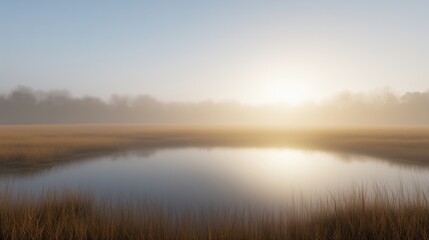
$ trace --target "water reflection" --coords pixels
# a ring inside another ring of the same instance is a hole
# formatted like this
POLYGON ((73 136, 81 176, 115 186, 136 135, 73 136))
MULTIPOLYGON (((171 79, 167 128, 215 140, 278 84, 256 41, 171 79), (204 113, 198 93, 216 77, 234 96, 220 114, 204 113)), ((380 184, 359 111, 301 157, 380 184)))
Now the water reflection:
POLYGON ((366 184, 381 183, 393 188, 401 185, 406 188, 412 188, 416 182, 424 185, 429 183, 429 171, 424 168, 403 168, 375 158, 305 150, 278 148, 171 148, 162 150, 144 149, 97 157, 90 160, 77 162, 34 175, 7 177, 2 177, 0 187, 10 186, 15 192, 25 192, 37 195, 47 189, 67 189, 91 191, 100 199, 116 199, 139 200, 146 198, 168 204, 217 204, 238 205, 259 203, 272 206, 292 201, 297 195, 307 199, 316 199, 327 196, 331 191, 346 191, 356 184, 366 184))
MULTIPOLYGON (((44 174, 48 171, 55 171, 59 168, 71 165, 81 164, 87 161, 92 161, 97 160, 103 157, 120 160, 124 158, 128 158, 131 155, 141 158, 149 157, 161 151, 176 149, 183 149, 196 148, 209 150, 212 149, 234 149, 240 151, 253 148, 263 151, 273 149, 290 149, 289 147, 283 146, 273 147, 269 145, 265 146, 259 146, 243 145, 243 146, 219 144, 220 143, 200 144, 192 143, 183 145, 175 143, 171 145, 147 146, 140 147, 136 149, 112 153, 106 152, 97 153, 97 157, 93 156, 86 156, 74 157, 57 161, 49 161, 46 163, 35 163, 31 161, 26 162, 10 160, 0 161, 0 178, 12 178, 16 177, 20 178, 25 175, 34 176, 44 174)), ((357 149, 346 149, 326 147, 294 146, 293 149, 299 149, 299 151, 312 152, 328 152, 336 158, 347 162, 360 161, 383 161, 388 164, 395 165, 400 167, 417 169, 429 168, 429 160, 424 155, 418 153, 414 159, 410 154, 409 158, 401 158, 395 155, 392 157, 385 151, 371 153, 357 149)))

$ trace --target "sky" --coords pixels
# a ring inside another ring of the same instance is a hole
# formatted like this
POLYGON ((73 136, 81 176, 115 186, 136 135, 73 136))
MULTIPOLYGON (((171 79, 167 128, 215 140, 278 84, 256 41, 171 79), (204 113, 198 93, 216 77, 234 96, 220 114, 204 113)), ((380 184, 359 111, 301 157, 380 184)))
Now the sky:
POLYGON ((26 86, 41 90, 66 89, 78 96, 89 95, 107 98, 113 93, 128 95, 148 94, 162 100, 173 101, 233 100, 248 103, 269 103, 284 102, 292 104, 323 99, 344 90, 365 92, 387 87, 400 94, 410 91, 426 91, 429 86, 429 1, 234 1, 108 1, 12 1, 0 0, 0 92, 6 92, 18 86, 26 86))

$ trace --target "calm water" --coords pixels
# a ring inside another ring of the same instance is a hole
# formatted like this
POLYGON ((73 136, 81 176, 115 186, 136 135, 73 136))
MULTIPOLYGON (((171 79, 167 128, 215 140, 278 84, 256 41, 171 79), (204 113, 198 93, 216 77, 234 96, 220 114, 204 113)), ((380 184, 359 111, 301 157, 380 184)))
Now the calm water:
POLYGON ((294 198, 317 199, 342 190, 349 190, 351 186, 364 184, 371 186, 375 183, 383 184, 395 188, 401 186, 412 189, 416 182, 424 186, 429 183, 429 170, 425 168, 411 167, 401 167, 387 161, 366 157, 341 155, 333 153, 308 151, 292 149, 260 148, 213 148, 209 149, 193 148, 176 148, 178 149, 145 150, 123 153, 80 161, 31 175, 6 177, 1 178, 1 187, 8 185, 16 192, 23 192, 37 194, 47 189, 60 189, 67 188, 94 192, 97 198, 114 200, 118 199, 137 200, 143 198, 159 201, 169 204, 220 204, 227 205, 251 203, 274 205, 287 202, 294 198))

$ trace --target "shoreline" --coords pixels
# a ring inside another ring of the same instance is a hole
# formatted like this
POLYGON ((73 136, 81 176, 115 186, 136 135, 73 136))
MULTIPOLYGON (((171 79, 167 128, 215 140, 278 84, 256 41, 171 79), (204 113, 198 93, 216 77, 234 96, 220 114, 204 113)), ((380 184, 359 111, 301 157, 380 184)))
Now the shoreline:
POLYGON ((68 162, 91 158, 98 155, 106 155, 118 152, 141 148, 154 149, 189 147, 251 147, 264 148, 268 147, 281 148, 293 148, 333 152, 344 154, 359 155, 384 159, 400 165, 429 166, 429 128, 425 127, 391 128, 308 128, 301 129, 275 128, 258 128, 254 129, 230 127, 177 127, 171 126, 161 127, 118 125, 48 125, 44 126, 0 126, 0 173, 13 173, 37 171, 63 164, 68 162))

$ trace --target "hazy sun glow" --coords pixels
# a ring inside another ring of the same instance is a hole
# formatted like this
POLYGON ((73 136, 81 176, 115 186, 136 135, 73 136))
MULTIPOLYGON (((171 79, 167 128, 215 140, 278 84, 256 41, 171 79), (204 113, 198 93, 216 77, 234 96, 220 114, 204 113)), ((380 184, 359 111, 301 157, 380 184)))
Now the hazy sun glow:
POLYGON ((311 87, 307 83, 300 81, 288 82, 277 80, 267 81, 267 82, 260 90, 259 102, 264 103, 285 103, 290 105, 295 106, 304 102, 313 100, 314 98, 311 87))

